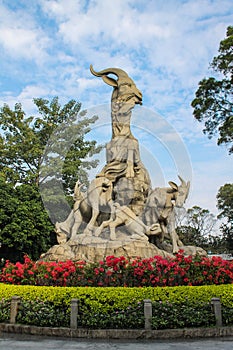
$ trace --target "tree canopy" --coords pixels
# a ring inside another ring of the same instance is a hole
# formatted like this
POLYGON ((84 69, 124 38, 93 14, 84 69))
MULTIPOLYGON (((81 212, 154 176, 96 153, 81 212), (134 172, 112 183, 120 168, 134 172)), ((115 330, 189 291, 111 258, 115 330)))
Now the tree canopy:
POLYGON ((219 51, 218 49, 219 54, 215 57, 213 59, 210 66, 217 75, 217 77, 211 77, 202 79, 199 83, 199 86, 195 94, 195 98, 190 105, 194 108, 193 113, 194 117, 200 122, 204 122, 204 127, 203 132, 210 137, 218 133, 217 145, 221 145, 223 144, 227 145, 230 154, 233 153, 233 26, 228 26, 226 33, 226 38, 220 42, 219 51))
POLYGON ((44 207, 37 186, 30 184, 24 184, 15 187, 11 183, 7 183, 3 178, 0 178, 0 198, 1 202, 0 219, 0 231, 1 253, 1 258, 7 259, 14 261, 23 260, 24 254, 30 255, 31 258, 38 259, 41 253, 46 251, 56 242, 55 238, 54 228, 44 207))
POLYGON ((218 192, 217 197, 217 206, 220 212, 219 216, 217 217, 225 219, 225 223, 221 224, 221 228, 225 242, 226 247, 228 251, 233 252, 233 184, 226 184, 222 186, 221 186, 218 192))
POLYGON ((78 179, 83 183, 88 183, 88 176, 86 170, 96 166, 98 161, 92 161, 87 158, 100 151, 101 147, 97 145, 95 141, 89 141, 84 138, 90 130, 90 125, 96 121, 96 116, 88 118, 85 111, 80 111, 82 105, 73 99, 61 107, 57 96, 50 101, 41 98, 33 99, 38 111, 35 116, 27 116, 20 103, 16 103, 13 110, 6 104, 0 108, 0 123, 1 127, 0 140, 0 196, 1 200, 0 227, 1 256, 13 260, 22 259, 23 254, 28 254, 34 259, 38 259, 41 253, 45 251, 55 243, 55 236, 53 223, 65 219, 70 210, 68 203, 69 196, 73 191, 75 183, 78 179))
POLYGON ((214 235, 214 228, 217 220, 211 212, 207 209, 204 209, 198 206, 194 206, 191 208, 187 209, 187 212, 183 207, 183 210, 177 210, 177 232, 182 242, 186 245, 192 245, 199 246, 207 250, 211 247, 212 251, 218 249, 221 244, 219 237, 214 235))
POLYGON ((16 183, 33 183, 37 185, 54 179, 61 180, 64 188, 68 193, 73 190, 76 181, 78 177, 85 182, 88 178, 84 170, 97 166, 96 162, 87 161, 86 158, 91 155, 100 151, 100 147, 97 146, 95 141, 88 141, 84 139, 85 135, 90 131, 90 125, 96 121, 96 116, 89 118, 86 117, 86 111, 80 111, 81 104, 72 99, 62 107, 57 96, 50 101, 41 98, 33 99, 39 114, 36 116, 31 116, 27 117, 20 103, 15 104, 13 111, 6 103, 0 110, 0 122, 2 130, 0 137, 0 172, 4 174, 7 180, 16 183))
POLYGON ((220 211, 219 218, 226 218, 228 222, 232 222, 233 224, 233 184, 226 184, 222 186, 221 186, 218 192, 217 197, 217 204, 218 208, 220 211))

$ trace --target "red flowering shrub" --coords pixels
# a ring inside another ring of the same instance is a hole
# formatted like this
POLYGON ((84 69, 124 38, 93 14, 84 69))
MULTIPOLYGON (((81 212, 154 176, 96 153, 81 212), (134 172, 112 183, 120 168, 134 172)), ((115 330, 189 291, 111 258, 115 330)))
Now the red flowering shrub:
POLYGON ((198 285, 221 284, 229 284, 233 283, 233 261, 227 261, 217 257, 210 258, 197 256, 196 257, 188 256, 186 258, 181 250, 174 258, 165 258, 158 256, 146 259, 138 258, 129 260, 124 257, 107 256, 104 260, 97 263, 87 263, 83 261, 49 262, 33 262, 30 258, 26 256, 23 264, 18 262, 14 264, 8 261, 6 263, 0 274, 0 282, 6 283, 30 285, 51 286, 123 286, 127 287, 162 286, 198 285))

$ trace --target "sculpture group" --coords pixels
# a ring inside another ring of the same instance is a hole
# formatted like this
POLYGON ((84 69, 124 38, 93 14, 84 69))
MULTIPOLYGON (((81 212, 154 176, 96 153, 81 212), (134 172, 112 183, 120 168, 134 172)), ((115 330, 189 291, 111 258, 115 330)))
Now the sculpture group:
POLYGON ((152 189, 150 177, 141 160, 138 141, 132 134, 130 126, 132 111, 136 104, 142 104, 142 94, 133 81, 126 72, 118 68, 110 68, 97 72, 90 65, 90 71, 94 76, 102 78, 104 82, 113 87, 111 103, 112 138, 106 147, 106 164, 90 184, 86 192, 82 192, 82 184, 77 181, 74 191, 74 206, 69 216, 64 222, 56 223, 56 230, 59 246, 55 246, 45 256, 50 259, 58 259, 57 254, 63 250, 74 259, 85 258, 89 260, 94 260, 102 254, 115 255, 122 255, 122 251, 129 255, 148 257, 152 255, 160 254, 165 256, 176 253, 182 248, 188 254, 206 254, 201 248, 193 247, 185 247, 175 231, 175 207, 182 207, 188 195, 190 183, 185 181, 179 176, 180 186, 173 182, 169 182, 169 187, 152 189))

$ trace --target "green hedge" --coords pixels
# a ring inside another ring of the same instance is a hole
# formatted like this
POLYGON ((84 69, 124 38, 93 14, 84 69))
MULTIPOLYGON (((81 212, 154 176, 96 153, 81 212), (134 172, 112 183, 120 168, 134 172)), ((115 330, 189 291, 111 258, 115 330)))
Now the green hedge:
POLYGON ((153 301, 168 301, 172 303, 183 303, 188 302, 192 303, 203 302, 209 302, 214 297, 219 297, 223 305, 230 308, 233 308, 233 285, 219 285, 197 286, 162 287, 146 287, 140 288, 134 287, 132 288, 120 287, 53 287, 27 286, 0 284, 0 299, 8 299, 15 295, 22 297, 25 300, 37 300, 53 302, 56 305, 64 304, 69 305, 72 298, 80 299, 86 306, 94 312, 100 311, 103 313, 115 308, 124 309, 129 306, 133 306, 145 299, 150 299, 153 301))
POLYGON ((12 296, 16 295, 21 297, 22 303, 17 318, 17 322, 22 324, 55 327, 69 327, 70 309, 70 303, 72 298, 79 298, 79 307, 78 326, 90 328, 130 328, 139 329, 144 327, 143 299, 152 299, 153 308, 152 327, 156 329, 172 328, 215 326, 215 319, 210 303, 211 297, 220 297, 222 304, 224 325, 233 325, 233 285, 192 286, 170 287, 146 287, 142 288, 110 287, 45 287, 12 285, 0 284, 0 322, 8 322, 10 314, 10 300, 12 296))

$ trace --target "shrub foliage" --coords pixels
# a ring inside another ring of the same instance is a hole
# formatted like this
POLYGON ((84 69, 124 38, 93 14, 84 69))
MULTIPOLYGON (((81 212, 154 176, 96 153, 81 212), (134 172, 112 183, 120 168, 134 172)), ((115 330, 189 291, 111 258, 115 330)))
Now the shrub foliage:
POLYGON ((146 259, 138 258, 129 260, 124 257, 107 256, 104 260, 97 263, 87 263, 83 261, 49 262, 33 262, 29 257, 25 256, 24 263, 18 262, 14 264, 8 261, 0 274, 0 282, 13 284, 47 286, 107 286, 144 287, 151 286, 155 287, 160 286, 174 286, 191 285, 195 286, 217 284, 228 284, 233 282, 233 261, 227 261, 217 257, 210 258, 197 256, 184 256, 181 251, 173 258, 165 258, 158 256, 146 259))

